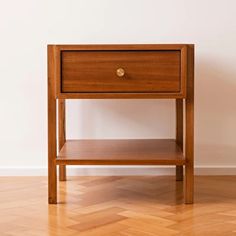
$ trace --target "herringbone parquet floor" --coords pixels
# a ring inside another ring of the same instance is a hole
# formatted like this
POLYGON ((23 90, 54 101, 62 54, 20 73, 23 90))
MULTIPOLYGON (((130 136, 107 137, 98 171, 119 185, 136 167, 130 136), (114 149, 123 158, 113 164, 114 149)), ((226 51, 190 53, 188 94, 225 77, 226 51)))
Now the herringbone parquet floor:
POLYGON ((236 176, 232 177, 228 176, 200 177, 195 177, 195 205, 184 205, 182 197, 182 182, 175 182, 174 177, 147 176, 143 177, 69 177, 67 182, 60 182, 58 193, 60 203, 56 205, 47 205, 47 177, 0 177, 0 236, 11 235, 37 236, 52 235, 65 236, 69 235, 74 236, 160 236, 164 235, 209 236, 236 236, 236 176))

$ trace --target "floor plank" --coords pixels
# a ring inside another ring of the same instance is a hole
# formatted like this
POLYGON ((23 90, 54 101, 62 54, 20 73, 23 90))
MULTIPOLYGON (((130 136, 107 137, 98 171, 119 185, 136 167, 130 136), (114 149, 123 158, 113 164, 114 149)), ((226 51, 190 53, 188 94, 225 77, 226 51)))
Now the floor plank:
POLYGON ((195 176, 195 205, 184 205, 183 200, 183 184, 175 181, 174 176, 161 176, 93 177, 68 177, 68 181, 59 183, 58 197, 59 205, 47 205, 47 177, 0 177, 0 235, 6 236, 24 235, 32 235, 73 236, 77 235, 84 236, 113 236, 166 235, 206 236, 236 235, 236 176, 195 176))

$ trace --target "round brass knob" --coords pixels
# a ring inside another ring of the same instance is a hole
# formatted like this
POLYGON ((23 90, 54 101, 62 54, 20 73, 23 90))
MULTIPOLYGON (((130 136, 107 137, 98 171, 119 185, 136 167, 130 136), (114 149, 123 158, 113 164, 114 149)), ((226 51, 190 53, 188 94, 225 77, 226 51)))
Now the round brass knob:
POLYGON ((122 68, 118 68, 116 71, 117 76, 119 77, 123 77, 125 74, 125 70, 122 68))

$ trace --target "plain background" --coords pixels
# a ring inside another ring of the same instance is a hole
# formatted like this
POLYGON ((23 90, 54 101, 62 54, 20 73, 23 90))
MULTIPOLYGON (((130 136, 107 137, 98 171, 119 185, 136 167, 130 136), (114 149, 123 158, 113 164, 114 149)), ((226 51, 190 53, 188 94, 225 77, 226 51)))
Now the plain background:
MULTIPOLYGON (((16 174, 15 169, 46 168, 47 158, 47 44, 65 44, 69 43, 78 44, 103 43, 192 43, 196 44, 195 113, 195 164, 200 168, 218 168, 227 173, 229 168, 236 172, 236 45, 236 0, 161 0, 115 0, 42 0, 38 1, 24 0, 1 0, 0 15, 1 48, 0 55, 0 71, 1 81, 0 104, 1 109, 0 122, 0 173, 11 174, 16 174)), ((175 120, 174 101, 162 100, 89 100, 77 101, 67 101, 67 138, 143 138, 174 137, 175 127, 175 120)))

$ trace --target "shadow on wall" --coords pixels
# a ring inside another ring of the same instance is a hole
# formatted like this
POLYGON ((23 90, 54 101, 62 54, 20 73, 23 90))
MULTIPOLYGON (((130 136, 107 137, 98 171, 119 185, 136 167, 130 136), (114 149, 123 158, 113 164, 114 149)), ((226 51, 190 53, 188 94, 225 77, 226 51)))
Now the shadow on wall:
POLYGON ((207 165, 232 165, 233 162, 236 167, 236 138, 235 140, 236 129, 236 64, 234 67, 225 62, 220 63, 219 58, 209 58, 207 61, 203 59, 199 59, 199 63, 196 63, 195 97, 195 156, 196 164, 207 165))

